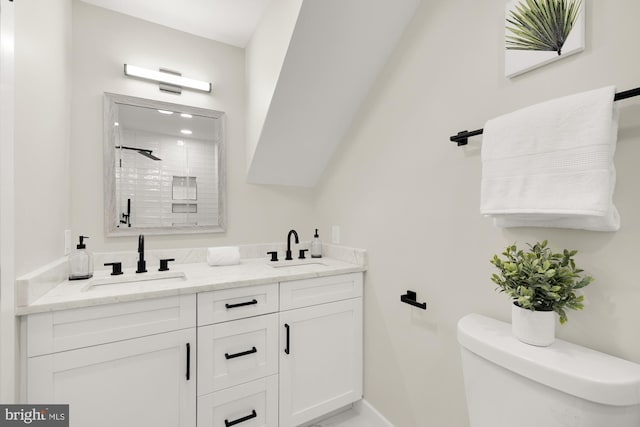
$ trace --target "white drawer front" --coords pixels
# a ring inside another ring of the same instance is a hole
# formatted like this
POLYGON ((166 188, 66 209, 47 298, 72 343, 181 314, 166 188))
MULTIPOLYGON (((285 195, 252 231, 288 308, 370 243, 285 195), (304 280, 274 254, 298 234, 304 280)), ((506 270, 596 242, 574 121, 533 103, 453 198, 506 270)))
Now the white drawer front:
POLYGON ((27 353, 29 357, 63 351, 181 329, 195 327, 196 315, 196 295, 179 296, 121 303, 51 312, 29 315, 27 319, 27 353))
POLYGON ((236 425, 240 427, 278 427, 278 381, 277 376, 272 376, 199 397, 197 403, 197 411, 198 427, 220 427, 228 425, 236 425))
POLYGON ((278 286, 276 282, 271 284, 234 288, 222 290, 202 293, 198 294, 198 325, 204 325, 248 317, 277 312, 278 310, 278 286))
POLYGON ((231 322, 221 323, 198 328, 198 395, 202 395, 256 379, 277 373, 278 369, 278 313, 244 319, 231 322))
POLYGON ((362 273, 352 273, 348 274, 282 282, 280 284, 280 311, 320 304, 362 296, 363 278, 362 273))

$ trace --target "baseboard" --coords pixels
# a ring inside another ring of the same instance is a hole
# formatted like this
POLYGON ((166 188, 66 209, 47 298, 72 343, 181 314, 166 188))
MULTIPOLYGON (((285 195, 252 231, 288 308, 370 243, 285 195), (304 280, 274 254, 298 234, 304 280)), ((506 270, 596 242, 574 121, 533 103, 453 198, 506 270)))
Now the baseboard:
POLYGON ((361 400, 353 404, 353 410, 361 416, 373 427, 394 427, 394 425, 390 422, 367 401, 364 399, 361 400))

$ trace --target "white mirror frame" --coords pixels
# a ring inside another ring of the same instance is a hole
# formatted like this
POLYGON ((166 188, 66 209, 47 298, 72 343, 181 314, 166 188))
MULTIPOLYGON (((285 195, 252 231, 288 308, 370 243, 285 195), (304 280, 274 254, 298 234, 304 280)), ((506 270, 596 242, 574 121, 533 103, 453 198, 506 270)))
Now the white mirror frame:
POLYGON ((147 99, 104 92, 103 138, 104 196, 105 211, 104 216, 105 232, 107 236, 127 236, 143 234, 160 235, 165 234, 169 235, 179 234, 220 233, 226 231, 226 154, 225 131, 225 113, 218 111, 147 99), (121 104, 186 113, 220 120, 220 127, 221 135, 218 144, 217 168, 218 172, 218 224, 214 226, 174 226, 152 227, 117 227, 116 225, 120 218, 117 211, 116 194, 116 180, 115 166, 116 152, 113 141, 115 140, 113 123, 116 117, 116 104, 121 104))

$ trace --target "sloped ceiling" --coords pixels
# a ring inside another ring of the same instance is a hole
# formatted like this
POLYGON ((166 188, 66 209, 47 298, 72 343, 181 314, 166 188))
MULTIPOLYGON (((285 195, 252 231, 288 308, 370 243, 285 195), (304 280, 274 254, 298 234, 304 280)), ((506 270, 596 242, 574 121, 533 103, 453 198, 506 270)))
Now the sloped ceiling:
POLYGON ((245 47, 268 5, 270 0, 80 0, 87 3, 139 18, 178 30, 243 48, 245 47))
POLYGON ((339 144, 372 85, 418 6, 420 0, 303 0, 266 113, 249 152, 248 182, 254 183, 312 187, 316 185, 332 155, 339 144))

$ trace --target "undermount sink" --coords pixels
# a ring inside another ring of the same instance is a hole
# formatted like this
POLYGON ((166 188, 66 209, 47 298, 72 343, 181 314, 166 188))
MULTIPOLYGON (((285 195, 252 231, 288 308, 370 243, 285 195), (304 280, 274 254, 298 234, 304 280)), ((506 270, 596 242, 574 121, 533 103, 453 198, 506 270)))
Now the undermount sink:
POLYGON ((89 281, 81 291, 87 291, 98 286, 120 284, 156 280, 178 279, 180 281, 186 280, 186 274, 181 271, 167 271, 165 272, 154 272, 129 274, 90 279, 89 281))
POLYGON ((327 264, 323 262, 318 259, 315 259, 299 259, 287 261, 283 261, 269 262, 268 265, 273 268, 293 267, 304 266, 314 266, 312 265, 321 266, 326 266, 327 264))

